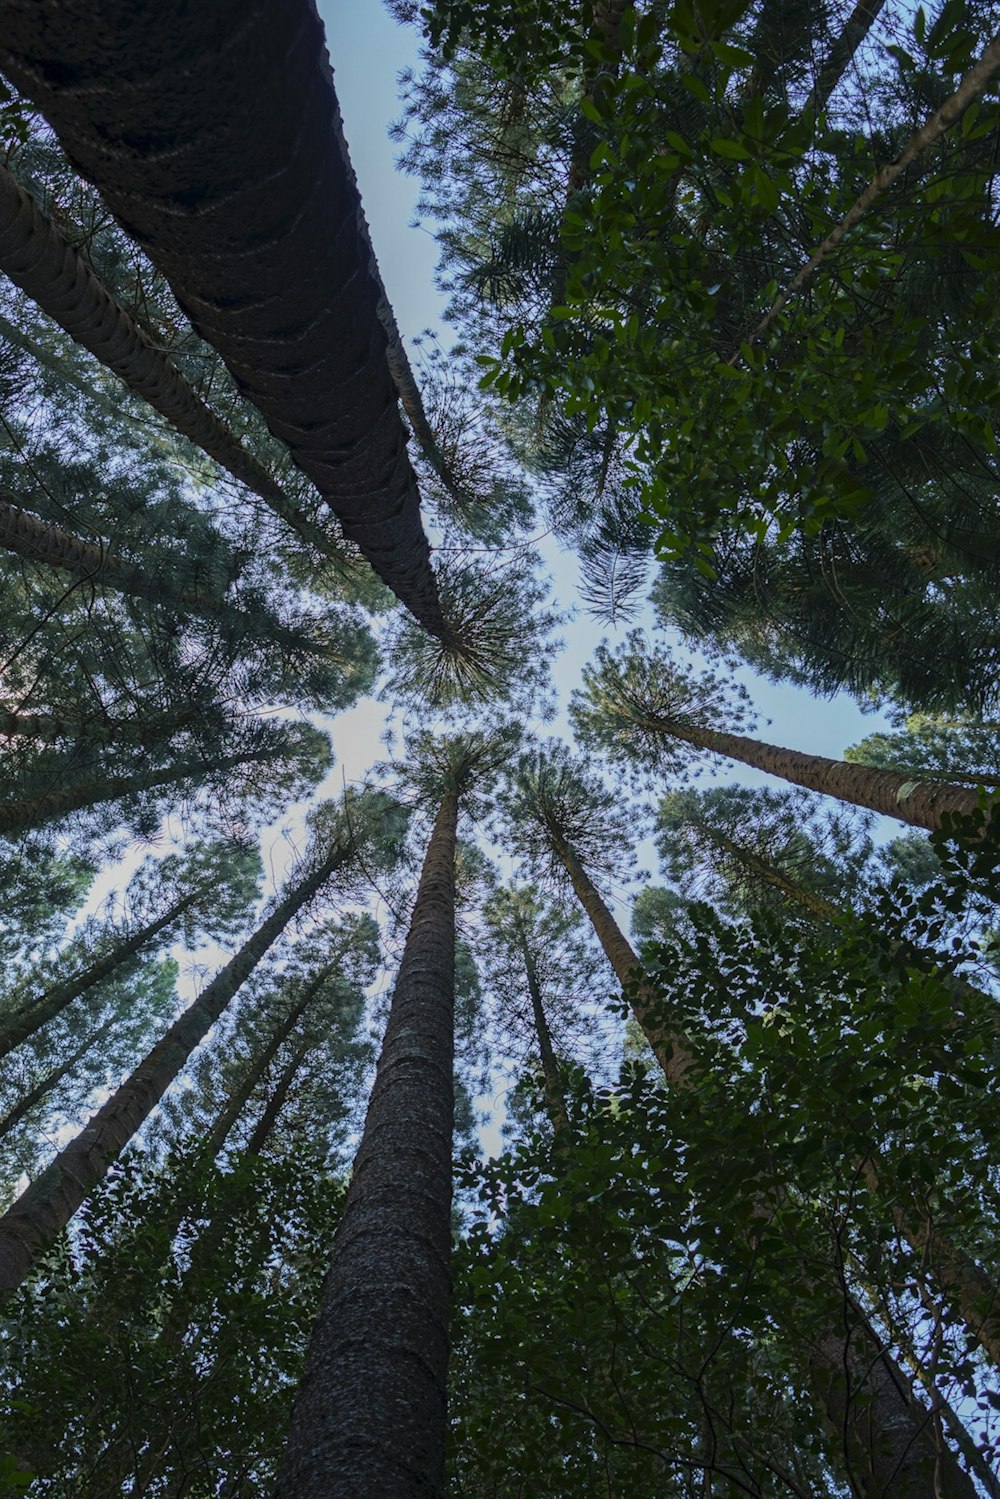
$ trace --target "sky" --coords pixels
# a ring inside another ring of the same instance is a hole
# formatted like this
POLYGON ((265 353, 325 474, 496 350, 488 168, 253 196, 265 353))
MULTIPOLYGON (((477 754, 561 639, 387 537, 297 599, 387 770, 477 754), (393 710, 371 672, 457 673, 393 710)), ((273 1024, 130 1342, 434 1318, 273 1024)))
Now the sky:
MULTIPOLYGON (((382 277, 401 332, 414 359, 413 339, 429 328, 435 329, 445 349, 453 339, 442 319, 444 300, 435 287, 437 249, 428 226, 414 226, 418 183, 395 169, 400 146, 388 139, 389 124, 401 115, 396 79, 403 68, 419 69, 419 38, 415 28, 398 26, 379 0, 320 0, 346 135, 382 277)), ((863 713, 847 695, 821 701, 796 686, 768 682, 747 671, 742 676, 760 715, 760 736, 799 750, 840 758, 845 748, 885 725, 881 714, 863 713)), ((562 708, 601 638, 616 640, 616 635, 578 609, 576 559, 550 542, 539 549, 551 574, 559 607, 574 612, 570 629, 561 631, 565 644, 553 667, 562 708)), ((363 705, 349 717, 341 715, 333 727, 340 763, 353 766, 365 758, 360 738, 372 710, 363 705)), ((775 785, 774 779, 747 768, 726 766, 721 780, 775 785)), ((554 728, 568 738, 568 728, 561 714, 554 728)), ((887 830, 900 831, 902 826, 886 821, 887 830)), ((652 632, 652 618, 639 621, 652 632)))

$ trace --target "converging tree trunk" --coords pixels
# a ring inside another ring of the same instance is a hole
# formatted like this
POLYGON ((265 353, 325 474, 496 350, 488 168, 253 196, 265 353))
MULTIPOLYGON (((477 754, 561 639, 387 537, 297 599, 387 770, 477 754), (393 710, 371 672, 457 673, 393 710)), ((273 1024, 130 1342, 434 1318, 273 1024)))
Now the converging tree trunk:
POLYGON ((365 1124, 302 1384, 294 1408, 290 1434, 277 1489, 280 1499, 433 1499, 443 1495, 449 1338, 453 1101, 455 855, 459 793, 445 791, 427 850, 365 1124))
POLYGON ((88 261, 69 244, 28 193, 4 167, 0 166, 0 269, 76 342, 82 345, 182 434, 260 498, 309 543, 321 551, 335 550, 335 544, 297 510, 270 473, 205 404, 166 355, 154 345, 135 319, 111 296, 88 261))
POLYGON ((210 7, 136 6, 132 0, 109 0, 97 10, 53 0, 5 0, 0 6, 0 64, 16 86, 42 110, 80 171, 100 189, 112 210, 166 277, 197 332, 219 352, 246 397, 258 408, 380 576, 432 634, 447 638, 387 354, 387 338, 377 309, 384 298, 344 137, 319 17, 309 0, 224 0, 210 7), (163 88, 167 77, 184 78, 184 88, 163 88))
POLYGON ((536 964, 521 917, 518 913, 514 917, 517 940, 522 954, 543 1078, 546 1103, 550 1121, 557 1135, 567 1124, 565 1099, 558 1064, 546 1015, 536 964))
POLYGON ((299 910, 351 856, 351 846, 335 843, 321 862, 286 894, 271 914, 189 1008, 179 1018, 83 1130, 0 1218, 0 1296, 16 1288, 31 1270, 42 1252, 65 1225, 131 1139, 258 963, 299 910))
POLYGON ((783 748, 746 736, 712 730, 665 718, 654 725, 660 732, 690 744, 740 762, 803 787, 929 830, 940 830, 947 815, 969 816, 979 809, 979 794, 975 789, 939 782, 921 782, 897 773, 783 748))
MULTIPOLYGON (((817 1338, 808 1354, 813 1383, 823 1403, 831 1434, 840 1440, 857 1492, 866 1499, 882 1499, 887 1493, 897 1493, 904 1499, 928 1499, 932 1494, 953 1499, 973 1499, 975 1489, 948 1449, 938 1451, 931 1415, 917 1402, 904 1375, 897 1368, 890 1353, 855 1307, 845 1308, 844 1329, 832 1328, 817 1338)), ((663 1004, 644 973, 643 965, 569 845, 556 846, 581 905, 587 913, 603 949, 668 1080, 683 1087, 698 1066, 686 1037, 671 1034, 658 1013, 663 1004)))
POLYGON ((207 776, 249 764, 278 758, 282 752, 280 746, 210 759, 181 761, 171 766, 127 776, 109 776, 104 780, 49 790, 37 797, 0 804, 0 836, 10 837, 83 809, 122 799, 185 780, 203 781, 207 776))
POLYGON ((37 562, 115 591, 216 621, 248 639, 270 640, 285 648, 321 656, 330 654, 330 647, 311 639, 307 632, 286 627, 276 621, 242 609, 223 598, 194 586, 179 586, 164 572, 151 572, 114 554, 103 542, 89 542, 35 516, 8 501, 0 500, 0 546, 29 561, 37 562))
POLYGON ((261 1154, 277 1123, 278 1119, 288 1100, 291 1090, 306 1057, 315 1044, 315 1039, 306 1034, 297 1042, 279 1076, 269 1099, 246 1145, 247 1155, 256 1156, 261 1154))
POLYGON ((0 1139, 9 1134, 32 1109, 52 1092, 66 1076, 73 1072, 78 1064, 112 1029, 113 1021, 109 1020, 92 1033, 58 1065, 46 1074, 20 1098, 18 1102, 0 1120, 0 1139))
POLYGON ((118 971, 129 966, 138 955, 185 914, 204 893, 204 889, 194 889, 175 902, 161 915, 137 930, 78 973, 51 986, 35 1001, 23 1006, 0 1022, 0 1058, 4 1057, 18 1045, 62 1012, 80 996, 118 971))

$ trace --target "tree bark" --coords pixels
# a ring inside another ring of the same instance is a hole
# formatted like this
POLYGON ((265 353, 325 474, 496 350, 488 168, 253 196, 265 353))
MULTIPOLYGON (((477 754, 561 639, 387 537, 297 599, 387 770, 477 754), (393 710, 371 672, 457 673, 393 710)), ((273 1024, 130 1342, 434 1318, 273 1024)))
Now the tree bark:
POLYGON ((319 866, 295 886, 190 1007, 179 1018, 81 1132, 33 1182, 0 1220, 0 1297, 9 1293, 25 1279, 39 1258, 135 1134, 235 994, 296 913, 350 857, 350 849, 337 844, 319 866))
POLYGON ((557 848, 577 897, 590 920, 597 938, 668 1081, 680 1085, 697 1063, 689 1040, 681 1033, 671 1031, 657 1014, 663 1007, 662 998, 648 979, 640 959, 624 935, 572 848, 563 842, 557 848))
POLYGON ((0 269, 75 341, 84 347, 175 428, 263 501, 314 546, 317 534, 329 548, 333 543, 301 516, 265 467, 205 404, 166 355, 154 345, 135 319, 111 297, 89 262, 69 244, 28 193, 4 167, 0 166, 0 269))
POLYGON ((565 1101, 558 1065, 547 1020, 536 966, 521 919, 516 915, 517 938, 522 954, 543 1075, 546 1106, 553 1129, 557 1136, 567 1125, 565 1101))
POLYGON ((453 1088, 455 854, 458 796, 451 790, 443 797, 428 847, 362 1137, 347 1197, 276 1492, 280 1499, 438 1499, 445 1484, 446 1382, 449 1342, 453 1088))
POLYGON ((858 0, 824 61, 802 112, 802 118, 814 121, 822 112, 884 6, 886 0, 858 0))
POLYGON ((328 655, 329 648, 314 641, 305 632, 283 626, 272 620, 265 620, 197 587, 179 587, 161 573, 152 573, 116 555, 102 542, 89 542, 35 516, 8 501, 0 500, 0 546, 28 560, 48 566, 117 592, 227 624, 252 639, 271 640, 287 648, 317 655, 328 655))
POLYGON ((294 1049, 281 1073, 262 1115, 248 1141, 246 1149, 250 1156, 260 1155, 272 1132, 279 1116, 287 1101, 290 1090, 305 1058, 314 1043, 312 1038, 305 1035, 294 1049))
POLYGON ((327 965, 309 986, 299 1002, 292 1006, 284 1018, 277 1026, 260 1054, 250 1062, 239 1084, 218 1116, 203 1144, 202 1151, 206 1159, 214 1160, 257 1086, 264 1076, 270 1064, 308 1007, 318 990, 330 974, 332 965, 327 965))
MULTIPOLYGON (((854 1491, 864 1499, 883 1499, 888 1492, 906 1499, 974 1499, 975 1489, 948 1449, 938 1453, 930 1415, 914 1398, 908 1383, 865 1319, 854 1307, 844 1330, 832 1328, 819 1336, 809 1351, 809 1371, 822 1402, 830 1431, 843 1441, 845 1458, 851 1466, 854 1491)), ((620 929, 571 848, 565 842, 557 850, 602 947, 669 1082, 683 1087, 693 1081, 697 1062, 685 1037, 670 1034, 655 1014, 662 1006, 653 986, 644 977, 641 961, 620 929)))
POLYGON ((431 633, 449 641, 419 511, 419 499, 387 357, 387 338, 377 310, 383 294, 347 149, 319 18, 311 0, 222 0, 207 9, 110 0, 97 10, 80 0, 3 0, 0 9, 0 67, 45 114, 77 169, 99 188, 113 212, 165 276, 199 335, 219 352, 242 392, 257 407, 380 576, 431 633))
POLYGON ((87 1054, 113 1027, 110 1021, 100 1027, 84 1040, 68 1057, 33 1086, 0 1120, 0 1139, 12 1131, 37 1103, 46 1097, 77 1065, 87 1054))
POLYGON ((7 1056, 14 1048, 63 1011, 80 996, 128 963, 187 911, 205 891, 198 889, 187 894, 172 905, 164 914, 150 922, 80 972, 52 986, 33 1003, 24 1006, 0 1023, 0 1058, 7 1056))
POLYGON ((209 774, 276 757, 280 751, 270 749, 223 757, 213 760, 182 761, 170 767, 129 776, 110 776, 103 780, 48 791, 38 797, 0 804, 0 836, 8 838, 76 811, 120 799, 189 778, 202 779, 209 774))
POLYGON ((938 782, 918 782, 894 772, 782 748, 745 736, 711 730, 670 719, 655 719, 649 727, 695 746, 740 762, 803 787, 932 831, 940 830, 947 815, 969 816, 979 810, 979 793, 975 789, 938 782))

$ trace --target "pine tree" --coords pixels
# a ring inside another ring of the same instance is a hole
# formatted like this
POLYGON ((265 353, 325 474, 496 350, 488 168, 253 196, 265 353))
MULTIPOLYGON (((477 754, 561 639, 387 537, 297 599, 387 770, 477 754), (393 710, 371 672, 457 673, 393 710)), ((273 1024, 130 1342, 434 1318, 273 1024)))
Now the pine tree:
POLYGON ((648 773, 660 774, 684 765, 687 747, 728 757, 810 789, 933 831, 956 819, 979 819, 981 799, 975 790, 940 782, 916 782, 900 774, 777 747, 715 725, 745 714, 745 707, 711 673, 698 677, 661 649, 645 653, 635 633, 616 655, 599 646, 593 664, 584 668, 584 690, 573 695, 570 714, 583 744, 606 751, 615 761, 635 764, 648 773))

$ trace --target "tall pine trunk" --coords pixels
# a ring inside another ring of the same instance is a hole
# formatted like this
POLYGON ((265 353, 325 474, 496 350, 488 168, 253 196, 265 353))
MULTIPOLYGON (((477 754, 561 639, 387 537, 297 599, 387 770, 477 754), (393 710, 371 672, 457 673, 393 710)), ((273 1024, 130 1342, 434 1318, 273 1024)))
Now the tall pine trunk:
POLYGON ((443 796, 428 846, 370 1102, 302 1384, 294 1407, 290 1435, 276 1492, 281 1499, 438 1499, 444 1492, 446 1387, 449 1341, 453 1102, 456 791, 443 796))
POLYGON ((137 597, 213 620, 251 639, 270 640, 285 648, 321 656, 332 653, 329 647, 311 639, 307 633, 259 618, 221 597, 195 586, 178 586, 161 572, 152 572, 113 553, 103 542, 90 542, 38 517, 8 501, 0 499, 0 546, 27 560, 42 564, 132 597, 137 597))
POLYGON ((206 1159, 214 1161, 253 1093, 264 1077, 271 1063, 322 985, 330 975, 332 964, 323 968, 318 976, 310 982, 300 1000, 290 1008, 285 1016, 273 1030, 265 1046, 248 1064, 237 1086, 216 1119, 201 1148, 202 1153, 206 1159))
MULTIPOLYGON (((308 541, 315 543, 315 528, 297 511, 266 468, 203 402, 169 358, 155 346, 136 320, 109 294, 90 263, 70 244, 5 167, 0 166, 0 269, 76 342, 82 345, 183 435, 261 498, 308 541)), ((331 542, 317 533, 330 548, 331 542)))
POLYGON ((11 837, 77 811, 135 795, 187 779, 203 780, 207 775, 278 757, 281 753, 280 746, 217 758, 181 761, 172 766, 128 776, 109 776, 103 780, 50 790, 38 796, 0 804, 0 836, 11 837))
MULTIPOLYGON (((866 1499, 881 1499, 890 1492, 906 1499, 974 1499, 975 1489, 948 1449, 938 1454, 930 1413, 918 1402, 890 1353, 856 1307, 844 1302, 844 1327, 831 1327, 815 1339, 807 1354, 811 1376, 824 1408, 831 1435, 840 1439, 859 1495, 866 1499)), ((683 1085, 697 1065, 686 1038, 666 1030, 657 1013, 663 1003, 644 974, 644 967, 568 843, 553 843, 605 953, 668 1080, 683 1085)))
POLYGON ((199 335, 219 352, 241 390, 312 482, 382 579, 430 632, 450 642, 420 516, 419 498, 387 356, 388 342, 378 309, 385 298, 344 137, 320 20, 310 0, 219 0, 211 6, 134 5, 133 0, 107 0, 97 9, 82 10, 58 0, 4 0, 0 7, 0 68, 49 120, 70 157, 168 281, 199 335), (183 89, 163 88, 169 77, 184 78, 183 89), (135 141, 155 142, 155 150, 136 150, 135 141))
POLYGON ((557 1060, 545 1011, 541 987, 534 958, 520 917, 515 915, 517 940, 521 949, 542 1070, 545 1099, 550 1122, 556 1135, 565 1128, 567 1123, 565 1099, 557 1060))
POLYGON ((261 1154, 287 1101, 293 1085, 304 1060, 315 1043, 314 1039, 307 1035, 301 1038, 295 1047, 281 1072, 263 1112, 248 1141, 246 1149, 248 1155, 257 1156, 261 1154))
POLYGON ((293 917, 350 856, 350 849, 336 844, 320 865, 288 892, 276 908, 195 1001, 173 1025, 87 1125, 0 1219, 0 1295, 8 1293, 23 1281, 51 1241, 63 1229, 91 1190, 99 1183, 250 974, 293 917))
POLYGON ((51 986, 36 1001, 23 1007, 0 1022, 0 1058, 4 1057, 18 1045, 62 1012, 79 997, 129 963, 158 936, 183 916, 205 892, 202 888, 188 893, 175 902, 161 915, 142 927, 78 973, 51 986))
POLYGON ((0 1140, 10 1133, 30 1111, 34 1106, 48 1096, 88 1053, 98 1043, 112 1030, 113 1021, 108 1021, 92 1033, 56 1067, 43 1076, 32 1088, 28 1090, 0 1121, 0 1140))
POLYGON ((932 831, 942 829, 942 819, 949 814, 965 816, 978 812, 980 795, 975 789, 939 782, 920 782, 899 773, 782 748, 743 735, 711 730, 670 719, 658 719, 651 726, 666 735, 745 764, 803 787, 932 831))

